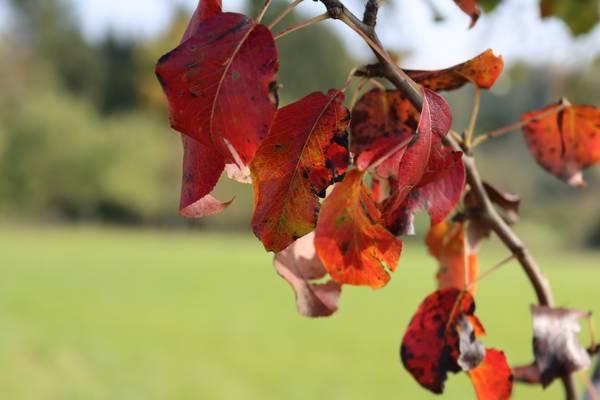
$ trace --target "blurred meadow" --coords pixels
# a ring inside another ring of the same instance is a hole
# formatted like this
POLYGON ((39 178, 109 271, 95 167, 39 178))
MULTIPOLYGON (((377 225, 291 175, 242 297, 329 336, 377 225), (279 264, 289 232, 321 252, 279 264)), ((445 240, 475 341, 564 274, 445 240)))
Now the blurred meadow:
MULTIPOLYGON (((344 287, 339 313, 328 319, 308 320, 297 315, 291 288, 273 271, 272 258, 250 232, 252 188, 223 179, 217 188, 218 199, 236 199, 225 213, 194 222, 178 216, 181 153, 179 137, 169 129, 165 101, 153 73, 155 59, 176 45, 188 22, 191 2, 168 2, 172 17, 164 29, 143 37, 108 29, 90 38, 85 31, 74 0, 0 0, 7 22, 0 30, 0 367, 0 399, 20 400, 157 399, 433 399, 410 378, 399 361, 398 350, 402 335, 419 302, 434 289, 436 265, 422 244, 428 221, 420 216, 418 235, 407 239, 402 260, 389 285, 384 290, 344 287)), ((541 170, 530 157, 519 131, 482 146, 478 161, 486 180, 523 198, 518 229, 552 282, 557 304, 600 312, 600 167, 587 170, 588 189, 573 190, 541 170)), ((484 132, 517 121, 521 114, 566 96, 574 103, 600 104, 600 55, 590 50, 585 61, 568 66, 544 65, 522 58, 506 59, 507 67, 495 89, 483 96, 478 132, 484 132)), ((278 40, 283 105, 312 91, 341 86, 353 65, 372 61, 328 22, 278 40)), ((505 350, 511 365, 532 360, 529 306, 535 300, 522 271, 514 261, 483 281, 477 297, 479 315, 489 333, 484 344, 505 350)), ((471 109, 472 89, 466 88, 447 96, 453 107, 457 131, 465 128, 471 109)), ((471 383, 463 376, 450 376, 445 399, 473 399, 471 383)), ((516 385, 515 399, 561 399, 561 388, 554 384, 546 391, 516 385)), ((481 268, 486 269, 508 255, 494 240, 483 248, 481 268)), ((399 60, 414 60, 413 50, 397 50, 399 60)), ((281 26, 306 18, 304 14, 292 13, 281 26)), ((238 6, 255 13, 256 5, 237 2, 238 6)), ((441 56, 436 69, 453 64, 441 56)), ((589 328, 583 327, 582 341, 589 342, 589 328)), ((271 16, 286 5, 276 1, 271 16)), ((583 388, 585 374, 577 378, 583 388)), ((436 25, 429 15, 426 24, 436 25)))

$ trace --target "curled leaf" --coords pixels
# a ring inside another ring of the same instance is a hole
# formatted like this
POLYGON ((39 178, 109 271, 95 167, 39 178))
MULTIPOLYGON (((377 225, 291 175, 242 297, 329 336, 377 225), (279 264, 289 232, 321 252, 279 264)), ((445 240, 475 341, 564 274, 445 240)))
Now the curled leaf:
POLYGON ((320 206, 319 196, 324 197, 325 190, 343 175, 347 168, 349 160, 346 129, 348 125, 349 113, 343 105, 343 94, 333 89, 328 95, 314 93, 279 110, 269 134, 260 146, 251 165, 255 198, 255 205, 252 223, 254 232, 260 239, 268 251, 281 251, 298 238, 314 230, 320 206))
POLYGON ((298 312, 302 315, 308 317, 317 317, 328 316, 336 312, 338 308, 338 301, 341 291, 341 285, 331 280, 325 283, 318 283, 312 282, 326 276, 327 272, 315 252, 314 243, 314 232, 299 239, 284 250, 276 254, 274 258, 274 263, 277 273, 291 285, 295 293, 298 312))
POLYGON ((364 172, 353 170, 348 173, 343 181, 335 186, 332 192, 325 200, 322 206, 316 228, 315 245, 318 256, 334 280, 339 283, 357 285, 366 285, 376 288, 383 286, 391 279, 386 269, 394 271, 399 260, 402 248, 402 242, 394 237, 382 224, 380 213, 368 187, 364 184, 364 172))
POLYGON ((493 349, 486 349, 485 353, 485 357, 482 363, 477 367, 468 372, 474 387, 478 400, 509 400, 511 395, 513 384, 513 378, 511 369, 507 362, 506 358, 503 352, 493 349))
POLYGON ((579 319, 588 315, 588 313, 575 309, 561 308, 554 308, 532 305, 531 309, 533 320, 533 327, 534 335, 533 346, 536 363, 540 371, 540 381, 545 388, 556 378, 583 369, 588 368, 591 362, 589 355, 578 341, 577 334, 581 329, 579 319))
POLYGON ((218 213, 228 207, 231 201, 223 203, 217 200, 210 195, 221 175, 225 166, 223 157, 219 153, 215 152, 210 148, 189 137, 182 135, 182 139, 184 151, 183 162, 183 174, 180 205, 180 215, 190 218, 194 218, 206 216, 218 213))
POLYGON ((463 12, 468 15, 471 19, 470 28, 472 28, 476 23, 480 16, 481 12, 476 0, 453 0, 463 12))
POLYGON ((442 70, 425 71, 419 70, 407 70, 405 71, 413 80, 430 89, 436 91, 448 91, 457 89, 470 82, 481 89, 490 89, 503 71, 503 60, 501 56, 496 56, 490 48, 474 58, 467 61, 442 70))
POLYGON ((418 308, 410 323, 402 341, 400 352, 401 359, 405 367, 417 381, 422 386, 435 393, 442 393, 448 371, 457 372, 461 369, 457 362, 460 355, 459 344, 459 338, 456 326, 459 319, 463 316, 467 317, 473 316, 475 309, 475 304, 471 295, 454 288, 439 289, 425 298, 418 308))
POLYGON ((426 241, 430 254, 436 258, 439 262, 439 269, 436 276, 438 283, 438 289, 449 288, 463 289, 469 286, 469 291, 473 296, 476 291, 476 285, 471 284, 477 280, 479 267, 478 252, 471 247, 465 237, 465 225, 461 222, 450 223, 442 220, 442 222, 431 227, 426 237, 426 241), (465 263, 467 263, 467 271, 465 274, 465 263))
POLYGON ((550 173, 572 186, 585 186, 582 176, 582 170, 591 166, 600 161, 600 109, 596 107, 583 105, 575 106, 560 104, 555 104, 540 110, 524 114, 521 119, 528 122, 523 128, 525 138, 530 152, 539 164, 550 173))
POLYGON ((278 69, 277 52, 271 32, 265 26, 255 23, 250 17, 234 13, 218 13, 207 18, 191 28, 191 36, 172 51, 161 57, 156 67, 156 74, 168 98, 171 122, 173 128, 220 152, 229 163, 249 164, 260 142, 267 134, 277 107, 275 75, 278 69), (226 143, 234 149, 236 154, 232 154, 226 143))

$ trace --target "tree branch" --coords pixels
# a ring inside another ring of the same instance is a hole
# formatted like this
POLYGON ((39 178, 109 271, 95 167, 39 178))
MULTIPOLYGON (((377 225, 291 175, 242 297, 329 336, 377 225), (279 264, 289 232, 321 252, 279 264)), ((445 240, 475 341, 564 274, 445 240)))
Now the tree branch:
MULTIPOLYGON (((530 252, 520 239, 501 217, 493 205, 487 194, 472 156, 464 154, 463 159, 467 175, 467 180, 480 206, 481 212, 480 217, 489 223, 492 229, 519 262, 533 287, 540 305, 552 306, 554 305, 550 286, 530 252)), ((379 62, 380 67, 376 71, 387 79, 399 90, 404 93, 417 110, 422 110, 423 101, 419 86, 396 65, 391 62, 388 53, 381 54, 379 49, 383 49, 374 28, 376 21, 378 5, 375 0, 368 0, 363 21, 359 19, 338 0, 320 0, 325 6, 332 19, 338 19, 362 36, 372 49, 379 62), (374 48, 373 43, 380 48, 374 48)), ((562 378, 566 400, 577 400, 576 382, 573 375, 569 375, 562 378)), ((463 150, 453 138, 447 136, 446 143, 458 150, 463 150)))

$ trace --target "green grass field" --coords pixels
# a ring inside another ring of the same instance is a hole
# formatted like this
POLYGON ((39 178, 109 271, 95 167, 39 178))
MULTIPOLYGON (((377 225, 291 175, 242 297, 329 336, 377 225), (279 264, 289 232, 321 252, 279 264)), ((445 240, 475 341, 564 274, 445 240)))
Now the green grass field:
MULTIPOLYGON (((398 347, 407 323, 421 300, 434 288, 435 262, 427 256, 422 245, 408 245, 390 284, 379 292, 364 288, 344 288, 340 312, 329 319, 310 320, 297 316, 291 288, 274 273, 270 258, 255 239, 238 235, 57 228, 32 229, 4 227, 0 231, 0 398, 14 400, 91 399, 203 399, 428 399, 434 397, 418 387, 399 363, 398 347)), ((518 266, 513 262, 481 283, 478 297, 478 314, 487 328, 486 346, 503 348, 512 364, 531 361, 531 325, 528 306, 535 298, 518 266)), ((600 254, 561 252, 538 246, 535 250, 554 286, 557 304, 600 311, 600 254)), ((470 381, 459 375, 449 377, 445 399, 473 399, 470 381)), ((515 399, 561 398, 561 387, 555 384, 545 392, 536 388, 516 387, 515 399)), ((506 255, 496 246, 482 260, 484 270, 506 255)))

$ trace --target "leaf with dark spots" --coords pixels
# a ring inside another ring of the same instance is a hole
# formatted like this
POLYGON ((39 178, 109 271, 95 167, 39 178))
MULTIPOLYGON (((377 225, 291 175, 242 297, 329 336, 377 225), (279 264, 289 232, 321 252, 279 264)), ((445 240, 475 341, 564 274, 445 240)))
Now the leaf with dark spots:
POLYGON ((338 144, 336 138, 346 136, 348 110, 343 105, 343 93, 333 90, 328 94, 314 93, 279 110, 271 130, 257 152, 251 164, 252 178, 255 197, 255 205, 252 223, 254 232, 268 251, 281 251, 291 244, 295 237, 303 236, 315 229, 316 218, 320 205, 318 197, 332 184, 334 180, 346 171, 349 161, 348 149, 338 144))
POLYGON ((540 6, 541 16, 544 18, 555 16, 563 20, 574 35, 580 35, 590 32, 597 24, 600 20, 600 11, 597 0, 580 0, 576 1, 554 0, 541 0, 540 6))
POLYGON ((358 168, 363 170, 384 157, 388 158, 376 169, 379 175, 386 178, 397 173, 399 161, 402 157, 403 152, 415 135, 419 119, 419 113, 405 96, 401 92, 394 90, 381 91, 376 89, 366 93, 355 105, 352 111, 352 121, 350 126, 351 134, 351 150, 354 154, 358 168))
POLYGON ((475 304, 471 294, 452 288, 438 290, 430 295, 421 303, 413 317, 404 336, 401 347, 400 356, 405 367, 417 381, 422 386, 435 393, 442 393, 448 372, 457 372, 461 369, 457 362, 459 355, 459 338, 456 326, 459 319, 464 316, 466 317, 473 316, 475 309, 475 304))
POLYGON ((600 109, 593 106, 582 105, 574 106, 561 104, 552 105, 544 109, 524 114, 521 119, 528 122, 523 128, 526 141, 531 154, 541 166, 553 175, 573 186, 580 187, 585 185, 582 175, 582 170, 591 166, 600 161, 600 109), (564 107, 563 111, 558 110, 560 106, 564 107))
MULTIPOLYGON (((396 231, 399 215, 404 214, 411 215, 413 210, 408 208, 406 202, 410 200, 408 194, 420 185, 423 187, 441 171, 440 166, 445 165, 447 152, 441 149, 441 138, 449 131, 451 124, 451 114, 449 106, 443 98, 429 89, 424 89, 423 106, 417 130, 417 138, 405 151, 399 163, 398 172, 391 183, 391 196, 384 204, 384 217, 386 225, 396 231)), ((437 205, 432 203, 425 208, 436 211, 436 220, 443 211, 437 211, 437 205)), ((460 179, 459 173, 462 167, 462 162, 451 177, 460 179)), ((423 200, 414 200, 421 197, 413 196, 414 204, 423 204, 423 200)))
POLYGON ((533 320, 533 328, 534 334, 533 347, 536 364, 540 371, 540 381, 545 388, 555 379, 582 369, 588 368, 591 362, 589 355, 579 342, 577 335, 581 328, 579 319, 587 317, 589 313, 574 309, 549 307, 532 305, 531 309, 533 320))
POLYGON ((503 71, 503 60, 501 56, 494 55, 492 50, 488 50, 483 53, 465 62, 445 69, 429 71, 413 70, 407 70, 405 71, 413 80, 430 89, 436 91, 448 91, 457 89, 470 82, 478 87, 482 89, 490 89, 503 71))
POLYGON ((478 367, 473 369, 468 372, 474 387, 478 400, 508 400, 511 396, 513 384, 513 378, 512 371, 503 352, 493 349, 486 349, 484 361, 478 367))
POLYGON ((386 267, 391 271, 396 270, 403 244, 382 226, 380 213, 369 189, 364 182, 364 172, 352 170, 346 174, 345 179, 334 187, 333 192, 325 199, 320 212, 316 230, 315 243, 317 254, 334 280, 342 284, 365 285, 377 288, 384 286, 390 279, 386 267))
POLYGON ((319 317, 328 316, 336 312, 338 308, 338 301, 341 291, 341 285, 331 280, 325 283, 315 283, 314 281, 325 277, 327 272, 315 252, 314 243, 314 233, 310 233, 296 241, 284 250, 276 254, 274 258, 274 263, 277 273, 291 285, 295 293, 298 312, 302 315, 308 317, 319 317))
POLYGON ((481 12, 476 0, 454 0, 454 1, 462 11, 466 14, 471 18, 471 22, 469 27, 472 28, 476 23, 480 16, 481 12))
POLYGON ((169 102, 171 124, 173 128, 220 152, 225 158, 227 163, 237 163, 240 167, 249 163, 271 124, 277 108, 270 89, 275 81, 275 75, 278 69, 277 53, 271 31, 242 14, 230 13, 221 13, 211 16, 194 26, 190 37, 169 54, 161 58, 156 68, 156 73, 162 83, 169 102))
POLYGON ((189 137, 182 135, 183 146, 184 150, 183 163, 183 174, 180 204, 180 214, 185 217, 194 218, 206 216, 218 213, 225 209, 232 201, 224 203, 220 202, 210 195, 221 175, 225 166, 223 157, 219 153, 215 152, 210 148, 189 137))
POLYGON ((476 291, 476 285, 470 285, 477 280, 479 267, 478 255, 477 251, 470 247, 468 242, 465 238, 465 225, 461 222, 448 222, 444 221, 431 227, 426 237, 426 243, 430 254, 438 260, 439 264, 439 268, 436 276, 439 289, 450 288, 464 289, 469 285, 469 291, 473 296, 476 291), (465 274, 465 262, 467 270, 465 274))

